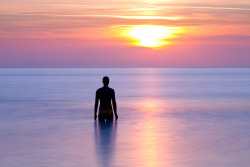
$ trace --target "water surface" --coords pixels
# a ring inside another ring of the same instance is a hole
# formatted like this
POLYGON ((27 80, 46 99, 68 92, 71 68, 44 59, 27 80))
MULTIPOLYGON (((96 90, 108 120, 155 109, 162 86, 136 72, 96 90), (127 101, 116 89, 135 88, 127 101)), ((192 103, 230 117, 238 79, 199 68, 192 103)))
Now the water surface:
POLYGON ((25 167, 29 166, 44 167, 77 167, 81 166, 98 167, 125 167, 129 166, 142 167, 195 167, 199 166, 206 167, 236 166, 247 167, 250 163, 250 72, 250 68, 1 68, 0 74, 0 166, 7 167, 25 167), (115 88, 117 101, 119 120, 110 124, 101 124, 93 120, 95 91, 102 86, 101 80, 104 75, 108 75, 110 79, 110 87, 115 88))

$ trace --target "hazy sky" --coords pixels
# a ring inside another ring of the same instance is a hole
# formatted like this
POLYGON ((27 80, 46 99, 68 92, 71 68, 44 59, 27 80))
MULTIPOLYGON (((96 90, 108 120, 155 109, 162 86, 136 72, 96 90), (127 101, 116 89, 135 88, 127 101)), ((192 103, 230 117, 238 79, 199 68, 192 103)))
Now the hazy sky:
POLYGON ((180 0, 178 1, 168 0, 67 0, 0 0, 0 67, 250 67, 250 0, 229 0, 225 1, 211 0, 180 0))

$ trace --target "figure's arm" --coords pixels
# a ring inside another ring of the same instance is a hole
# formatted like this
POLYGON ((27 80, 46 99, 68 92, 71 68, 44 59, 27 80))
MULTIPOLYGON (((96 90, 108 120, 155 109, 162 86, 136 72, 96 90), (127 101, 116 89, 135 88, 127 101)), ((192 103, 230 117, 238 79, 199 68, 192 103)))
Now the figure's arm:
POLYGON ((97 112, 99 100, 98 92, 96 91, 95 103, 94 112, 94 118, 96 121, 97 116, 97 112))
POLYGON ((115 92, 113 92, 112 101, 113 108, 116 119, 117 121, 118 117, 117 112, 117 108, 115 96, 115 92))

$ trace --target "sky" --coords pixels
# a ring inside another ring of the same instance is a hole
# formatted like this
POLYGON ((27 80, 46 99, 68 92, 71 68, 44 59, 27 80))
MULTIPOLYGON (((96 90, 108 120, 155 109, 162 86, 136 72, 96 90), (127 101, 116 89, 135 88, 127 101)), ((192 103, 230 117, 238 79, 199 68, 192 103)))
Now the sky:
POLYGON ((209 0, 89 0, 0 0, 0 67, 250 67, 250 0, 229 0, 225 1, 209 0))

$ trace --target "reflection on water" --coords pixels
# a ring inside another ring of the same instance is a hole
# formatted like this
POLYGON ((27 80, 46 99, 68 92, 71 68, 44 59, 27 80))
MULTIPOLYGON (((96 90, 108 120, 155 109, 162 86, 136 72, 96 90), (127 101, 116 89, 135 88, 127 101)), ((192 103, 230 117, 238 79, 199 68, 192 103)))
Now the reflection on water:
POLYGON ((112 121, 96 121, 95 124, 95 136, 97 155, 100 166, 107 167, 112 166, 112 162, 111 162, 113 158, 114 148, 115 144, 116 132, 117 123, 112 121))

